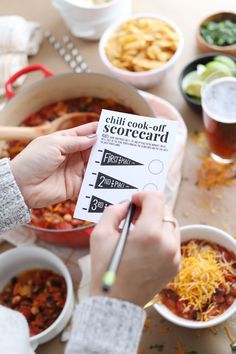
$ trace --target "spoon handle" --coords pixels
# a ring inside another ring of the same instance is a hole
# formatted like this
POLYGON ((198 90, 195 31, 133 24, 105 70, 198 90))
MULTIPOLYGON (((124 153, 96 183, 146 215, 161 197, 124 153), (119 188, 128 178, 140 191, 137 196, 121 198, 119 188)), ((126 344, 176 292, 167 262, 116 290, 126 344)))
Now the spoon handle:
POLYGON ((37 137, 41 135, 40 131, 39 131, 33 127, 24 127, 4 126, 0 126, 0 139, 7 140, 13 139, 20 140, 24 140, 29 141, 27 140, 32 140, 37 137))

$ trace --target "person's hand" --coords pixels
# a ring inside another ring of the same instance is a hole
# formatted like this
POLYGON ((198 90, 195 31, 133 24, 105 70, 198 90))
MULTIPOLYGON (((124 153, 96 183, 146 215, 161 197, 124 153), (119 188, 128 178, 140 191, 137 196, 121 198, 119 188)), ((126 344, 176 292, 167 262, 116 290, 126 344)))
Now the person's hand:
POLYGON ((11 170, 20 189, 26 203, 29 208, 37 208, 47 206, 63 200, 74 199, 78 196, 80 190, 86 164, 92 146, 96 140, 97 121, 85 125, 43 136, 34 140, 19 154, 10 162, 11 170))
POLYGON ((136 219, 134 227, 129 233, 127 241, 118 271, 116 280, 114 285, 110 292, 104 293, 101 289, 103 275, 107 269, 110 260, 117 243, 119 235, 119 225, 126 215, 130 203, 125 203, 113 206, 109 206, 105 211, 99 223, 95 228, 90 240, 91 250, 92 275, 91 286, 91 296, 97 296, 105 295, 125 300, 143 306, 155 295, 175 276, 179 269, 180 257, 180 241, 179 228, 174 226, 171 222, 163 222, 164 216, 169 219, 173 218, 169 210, 164 208, 164 196, 159 192, 140 192, 132 196, 132 202, 139 208, 140 212, 136 219))

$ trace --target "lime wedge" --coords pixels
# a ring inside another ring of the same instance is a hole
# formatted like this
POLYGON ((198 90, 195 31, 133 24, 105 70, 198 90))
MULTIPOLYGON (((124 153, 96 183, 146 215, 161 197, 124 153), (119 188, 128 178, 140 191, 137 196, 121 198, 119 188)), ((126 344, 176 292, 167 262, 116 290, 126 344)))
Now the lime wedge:
POLYGON ((214 57, 214 61, 222 63, 228 67, 228 69, 232 70, 236 70, 236 64, 233 59, 232 59, 228 57, 223 55, 219 55, 219 56, 214 57))
POLYGON ((192 84, 190 84, 187 88, 185 92, 189 95, 195 97, 199 98, 201 97, 201 93, 202 83, 203 82, 199 81, 197 82, 196 82, 192 84))
POLYGON ((209 68, 205 70, 201 75, 202 76, 200 76, 203 81, 210 75, 214 73, 215 72, 217 72, 215 70, 211 69, 209 69, 209 68))
POLYGON ((221 72, 225 74, 225 76, 232 76, 232 72, 228 67, 228 66, 220 62, 214 61, 212 61, 206 64, 206 68, 212 70, 213 72, 217 71, 221 72))
POLYGON ((201 88, 203 83, 197 72, 198 71, 192 71, 185 76, 182 82, 182 88, 185 93, 191 96, 197 97, 200 98, 201 96, 201 88))
POLYGON ((189 84, 190 84, 194 82, 199 80, 199 76, 196 70, 191 72, 190 72, 184 76, 184 77, 182 81, 182 87, 183 91, 185 91, 189 84))
POLYGON ((231 75, 230 75, 224 71, 225 72, 217 70, 207 69, 201 76, 201 78, 204 82, 208 77, 208 76, 215 74, 217 74, 217 77, 214 78, 219 78, 229 76, 233 76, 231 75))

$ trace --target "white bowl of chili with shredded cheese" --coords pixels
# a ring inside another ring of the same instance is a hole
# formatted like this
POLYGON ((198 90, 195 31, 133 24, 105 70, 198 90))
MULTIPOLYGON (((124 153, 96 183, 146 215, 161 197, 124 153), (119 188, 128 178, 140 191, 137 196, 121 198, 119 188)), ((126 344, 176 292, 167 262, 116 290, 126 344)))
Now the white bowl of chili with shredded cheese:
POLYGON ((180 271, 176 277, 168 284, 156 298, 155 308, 164 318, 177 325, 190 328, 205 328, 217 325, 225 321, 236 312, 236 242, 234 238, 222 230, 211 226, 203 225, 189 225, 181 228, 181 266, 180 271))

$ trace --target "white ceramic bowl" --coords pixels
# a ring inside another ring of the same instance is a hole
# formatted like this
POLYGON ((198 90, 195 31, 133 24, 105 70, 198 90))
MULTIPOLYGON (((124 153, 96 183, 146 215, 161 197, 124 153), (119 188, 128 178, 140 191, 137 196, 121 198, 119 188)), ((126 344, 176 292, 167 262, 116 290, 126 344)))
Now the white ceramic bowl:
POLYGON ((53 4, 55 8, 59 11, 66 24, 74 36, 86 39, 92 40, 99 39, 108 26, 118 19, 123 17, 127 15, 131 12, 131 0, 111 0, 103 4, 92 5, 86 2, 86 0, 53 0, 53 4))
POLYGON ((30 337, 30 342, 33 349, 35 349, 38 345, 46 342, 52 339, 60 333, 64 329, 71 317, 74 304, 74 298, 72 281, 68 269, 60 259, 52 253, 42 248, 32 246, 20 247, 4 252, 0 256, 0 292, 11 278, 24 271, 32 269, 49 269, 63 276, 66 282, 67 290, 67 298, 63 310, 55 321, 44 331, 34 336, 30 337))
MULTIPOLYGON (((188 226, 181 227, 181 242, 185 242, 194 239, 201 239, 216 243, 222 246, 236 254, 236 242, 234 238, 227 233, 220 229, 211 226, 205 225, 190 225, 188 226)), ((175 324, 183 327, 196 329, 212 327, 217 325, 225 321, 236 312, 236 300, 223 314, 222 314, 206 322, 202 321, 198 321, 188 320, 183 318, 176 315, 172 312, 164 305, 159 303, 154 305, 155 309, 165 318, 171 322, 175 324)))
POLYGON ((137 14, 118 21, 109 27, 103 34, 99 43, 99 53, 102 61, 109 71, 114 75, 120 77, 120 78, 129 82, 138 88, 145 89, 156 85, 161 82, 166 73, 172 68, 176 61, 179 57, 182 51, 183 47, 183 36, 178 26, 173 22, 169 19, 163 16, 149 13, 145 13, 143 14, 137 14), (131 19, 136 19, 139 18, 153 18, 160 19, 172 26, 173 29, 175 30, 179 37, 179 44, 177 50, 167 63, 166 63, 161 67, 157 69, 141 72, 133 72, 125 70, 119 68, 114 66, 109 60, 105 52, 105 48, 106 44, 109 39, 119 28, 123 23, 131 19))

